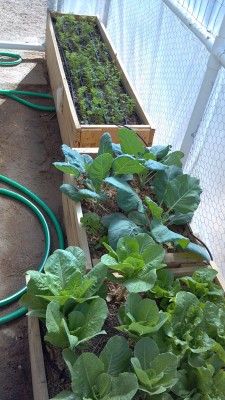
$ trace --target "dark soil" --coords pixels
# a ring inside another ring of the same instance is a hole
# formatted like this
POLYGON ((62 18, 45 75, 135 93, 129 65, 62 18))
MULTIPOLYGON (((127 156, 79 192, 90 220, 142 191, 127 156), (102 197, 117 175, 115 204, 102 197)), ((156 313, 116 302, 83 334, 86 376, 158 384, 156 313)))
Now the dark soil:
MULTIPOLYGON (((72 40, 68 40, 68 47, 65 47, 60 38, 60 32, 57 31, 55 22, 57 22, 53 16, 52 20, 60 54, 71 95, 79 119, 81 124, 94 124, 98 123, 95 119, 95 115, 86 115, 85 120, 81 114, 81 109, 78 97, 77 92, 80 87, 88 86, 88 84, 84 79, 81 70, 76 74, 80 75, 80 82, 79 87, 75 82, 74 76, 74 72, 71 72, 70 65, 68 58, 68 53, 73 53, 75 56, 76 54, 75 50, 73 49, 72 40)), ((116 121, 116 125, 138 125, 142 124, 142 122, 137 114, 135 109, 131 115, 127 115, 125 111, 123 112, 123 116, 121 119, 116 121)), ((121 79, 117 88, 116 86, 114 91, 117 95, 118 104, 123 111, 123 106, 124 105, 120 104, 119 97, 121 93, 128 95, 121 79)), ((108 59, 114 66, 115 64, 113 60, 112 60, 108 50, 105 50, 103 58, 101 54, 96 54, 96 60, 100 61, 104 67, 104 59, 108 59)), ((99 90, 100 89, 103 93, 103 99, 107 98, 107 93, 105 88, 110 80, 110 72, 109 75, 109 79, 104 82, 104 86, 98 86, 98 84, 95 85, 95 89, 99 90)), ((84 95, 83 99, 85 99, 86 104, 89 104, 91 111, 92 98, 92 94, 88 91, 87 99, 84 95)), ((115 121, 110 121, 110 117, 108 115, 104 115, 104 119, 106 124, 115 124, 115 121)), ((101 35, 96 23, 94 36, 98 37, 102 41, 101 35)), ((90 41, 94 41, 94 37, 90 35, 90 41)), ((92 22, 93 24, 93 17, 91 17, 92 22)), ((110 104, 109 107, 110 110, 110 104)))

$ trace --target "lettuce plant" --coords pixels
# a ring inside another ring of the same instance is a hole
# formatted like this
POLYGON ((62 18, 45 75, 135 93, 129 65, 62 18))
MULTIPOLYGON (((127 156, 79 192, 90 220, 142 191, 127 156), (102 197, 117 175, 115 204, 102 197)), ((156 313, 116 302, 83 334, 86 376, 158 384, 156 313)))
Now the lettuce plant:
POLYGON ((142 299, 140 295, 136 293, 130 293, 127 297, 125 305, 121 305, 118 315, 119 321, 122 325, 115 327, 119 330, 128 334, 133 338, 138 339, 142 337, 151 337, 153 333, 156 333, 164 324, 167 321, 168 315, 159 310, 155 301, 147 298, 142 299))
POLYGON ((151 237, 146 234, 140 234, 135 237, 126 237, 119 239, 116 250, 115 252, 109 245, 105 244, 110 254, 103 255, 101 259, 102 263, 112 270, 117 272, 119 276, 108 273, 109 278, 118 283, 123 285, 130 292, 135 292, 135 293, 148 291, 154 286, 156 279, 156 270, 164 267, 163 260, 165 252, 162 246, 153 243, 151 237))
POLYGON ((23 295, 20 301, 20 304, 31 309, 29 313, 30 315, 37 316, 41 318, 45 318, 46 311, 47 307, 50 302, 57 302, 60 306, 64 306, 66 302, 72 299, 78 303, 82 303, 98 296, 98 292, 102 286, 106 276, 107 268, 104 264, 100 263, 98 264, 88 272, 86 272, 86 260, 83 252, 79 247, 71 246, 64 250, 56 250, 48 259, 44 268, 44 273, 30 270, 26 273, 31 277, 27 285, 27 293, 23 295))
POLYGON ((129 346, 125 338, 118 336, 113 336, 108 342, 98 357, 92 353, 85 352, 77 358, 77 356, 67 350, 63 352, 64 358, 69 368, 71 375, 71 384, 72 392, 64 391, 53 399, 62 399, 81 400, 85 399, 90 400, 98 400, 96 399, 108 400, 112 399, 117 400, 131 400, 134 396, 138 389, 138 382, 135 374, 131 372, 127 372, 131 368, 129 368, 131 353, 129 346))
POLYGON ((161 353, 155 342, 149 338, 143 338, 137 342, 134 349, 134 357, 130 359, 139 382, 139 389, 143 394, 143 398, 146 398, 144 394, 147 393, 147 398, 152 399, 152 398, 159 399, 163 398, 166 399, 166 397, 161 397, 161 394, 165 393, 167 389, 171 389, 178 381, 178 374, 177 370, 178 366, 178 359, 172 352, 161 353))
POLYGON ((105 300, 99 297, 83 303, 82 304, 74 302, 75 303, 69 313, 66 313, 64 309, 61 309, 59 302, 52 301, 48 304, 46 312, 46 323, 47 333, 45 336, 45 340, 53 344, 54 346, 62 348, 69 348, 74 349, 78 346, 82 346, 83 344, 97 335, 102 334, 106 334, 106 332, 101 330, 108 313, 108 309, 105 300))

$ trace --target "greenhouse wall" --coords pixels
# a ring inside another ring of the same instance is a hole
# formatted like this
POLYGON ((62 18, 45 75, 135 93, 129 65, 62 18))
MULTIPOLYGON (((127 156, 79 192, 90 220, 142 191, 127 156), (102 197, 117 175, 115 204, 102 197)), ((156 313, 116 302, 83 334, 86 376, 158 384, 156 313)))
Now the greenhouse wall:
MULTIPOLYGON (((206 73, 210 53, 199 39, 174 13, 165 3, 177 4, 183 8, 183 12, 201 24, 205 31, 216 38, 225 13, 225 1, 191 0, 153 0, 149 1, 117 0, 106 1, 102 0, 89 1, 89 10, 86 1, 79 0, 76 3, 64 0, 64 6, 67 11, 70 2, 69 11, 80 14, 90 12, 94 15, 98 14, 105 21, 106 27, 114 45, 141 100, 144 109, 148 114, 156 129, 154 144, 171 144, 174 150, 180 149, 194 111, 201 86, 206 73)), ((211 251, 214 259, 225 275, 225 248, 223 241, 225 234, 225 87, 225 71, 221 65, 217 78, 205 107, 203 116, 199 116, 200 120, 196 130, 192 135, 193 142, 184 170, 200 179, 203 191, 200 205, 191 224, 194 231, 207 245, 211 251)))

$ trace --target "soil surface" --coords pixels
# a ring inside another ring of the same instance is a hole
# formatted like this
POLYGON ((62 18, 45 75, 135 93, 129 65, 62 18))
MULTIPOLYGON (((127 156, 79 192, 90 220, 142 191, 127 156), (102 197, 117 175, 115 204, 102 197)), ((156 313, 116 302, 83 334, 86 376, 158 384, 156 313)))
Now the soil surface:
MULTIPOLYGON (((8 98, 0 97, 0 124, 1 128, 0 153, 0 174, 5 175, 23 185, 42 199, 52 210, 62 224, 62 215, 61 194, 58 188, 62 182, 62 174, 51 164, 55 161, 62 160, 61 148, 61 140, 56 116, 53 112, 36 111, 8 98)), ((0 226, 1 230, 0 241, 0 297, 4 298, 16 291, 25 284, 24 273, 30 269, 37 269, 41 261, 44 250, 44 235, 36 216, 25 206, 6 196, 0 196, 0 226)), ((27 317, 25 316, 1 326, 0 341, 1 366, 0 373, 0 400, 33 400, 27 331, 27 317)), ((10 83, 10 74, 15 75, 17 70, 17 89, 50 93, 46 65, 44 58, 40 53, 34 54, 23 54, 24 65, 33 64, 24 78, 20 73, 19 66, 8 69, 8 83, 10 83), (36 78, 38 73, 40 79, 36 78), (35 85, 30 84, 35 81, 35 85)), ((18 309, 18 301, 12 305, 1 309, 1 316, 18 309)), ((54 231, 50 225, 53 237, 52 251, 59 246, 54 231)), ((43 105, 43 100, 33 99, 29 100, 43 105)), ((0 187, 7 187, 1 181, 0 187)), ((5 68, 1 68, 1 72, 6 73, 5 68)), ((1 87, 5 81, 0 79, 1 87)), ((12 84, 15 88, 16 79, 12 84)))

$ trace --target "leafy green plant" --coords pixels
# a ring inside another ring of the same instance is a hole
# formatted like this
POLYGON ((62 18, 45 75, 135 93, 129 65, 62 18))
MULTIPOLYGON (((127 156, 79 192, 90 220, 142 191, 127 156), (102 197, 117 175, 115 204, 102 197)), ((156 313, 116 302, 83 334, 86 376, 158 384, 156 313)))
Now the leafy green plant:
POLYGON ((57 302, 60 306, 64 306, 66 302, 72 299, 78 303, 82 303, 97 296, 99 291, 102 286, 106 276, 107 268, 104 264, 100 263, 98 264, 88 272, 86 272, 86 260, 83 251, 77 247, 70 246, 65 250, 56 250, 48 259, 45 265, 44 270, 45 273, 30 270, 26 273, 31 277, 27 285, 27 293, 23 295, 20 300, 20 304, 33 310, 29 312, 30 315, 37 316, 45 319, 47 306, 51 302, 57 302))
POLYGON ((135 237, 124 237, 119 239, 116 250, 115 252, 109 245, 105 244, 105 246, 110 253, 106 255, 103 255, 101 259, 102 263, 112 270, 117 272, 119 275, 118 277, 110 273, 107 274, 109 278, 118 283, 123 285, 130 292, 144 292, 149 290, 154 286, 156 279, 156 270, 164 267, 163 260, 165 251, 160 245, 154 244, 150 236, 146 234, 140 234, 135 237))
MULTIPOLYGON (((102 334, 106 334, 106 331, 100 331, 107 316, 108 310, 105 300, 98 297, 88 302, 78 303, 69 307, 70 312, 65 312, 58 302, 52 301, 48 304, 46 312, 46 323, 47 333, 45 336, 45 340, 53 344, 54 346, 62 348, 68 348, 75 349, 78 345, 79 347, 97 335, 102 334)), ((68 309, 68 304, 66 304, 64 309, 68 309)))
POLYGON ((55 15, 55 28, 56 34, 61 45, 61 51, 65 53, 65 57, 74 87, 74 92, 77 94, 74 99, 78 115, 84 123, 105 124, 118 124, 129 123, 129 119, 132 115, 132 122, 135 117, 137 123, 139 122, 135 110, 135 103, 125 91, 121 83, 120 74, 115 64, 111 59, 107 47, 103 42, 97 27, 95 19, 88 17, 80 17, 79 20, 69 15, 60 16, 55 15))
POLYGON ((93 212, 87 212, 81 217, 80 221, 82 225, 86 230, 87 232, 91 237, 91 242, 89 242, 89 246, 93 246, 96 250, 97 249, 101 247, 103 243, 108 241, 107 231, 101 223, 100 218, 97 213, 93 212))
POLYGON ((140 295, 136 293, 132 293, 127 296, 125 304, 120 307, 118 315, 119 321, 122 325, 118 326, 117 325, 117 329, 123 332, 127 333, 133 338, 138 339, 145 336, 151 337, 153 333, 156 333, 164 324, 167 321, 168 315, 159 310, 155 301, 147 298, 142 299, 140 295))
POLYGON ((98 357, 92 353, 85 352, 78 358, 72 353, 67 350, 63 353, 71 374, 72 388, 71 392, 66 391, 61 393, 53 399, 69 399, 80 400, 84 399, 97 400, 97 399, 108 400, 112 399, 117 400, 128 400, 132 399, 138 389, 138 384, 137 379, 134 373, 128 372, 131 354, 127 341, 123 337, 115 336, 110 339, 98 357))
POLYGON ((142 399, 149 398, 162 399, 162 396, 154 397, 154 395, 160 395, 173 387, 178 382, 178 375, 177 371, 178 365, 178 359, 172 352, 161 353, 155 342, 149 338, 143 338, 137 342, 134 349, 134 356, 131 361, 139 382, 139 388, 143 395, 142 399))
POLYGON ((109 175, 111 166, 113 159, 111 154, 107 153, 101 154, 93 160, 92 157, 85 154, 84 155, 71 148, 66 145, 63 145, 62 148, 64 154, 68 162, 55 162, 54 164, 56 168, 67 174, 73 175, 76 179, 80 178, 85 187, 86 188, 82 189, 77 188, 77 186, 68 184, 63 184, 60 188, 63 193, 70 198, 75 201, 80 201, 88 198, 98 202, 108 199, 107 195, 102 191, 102 183, 105 178, 109 175))

